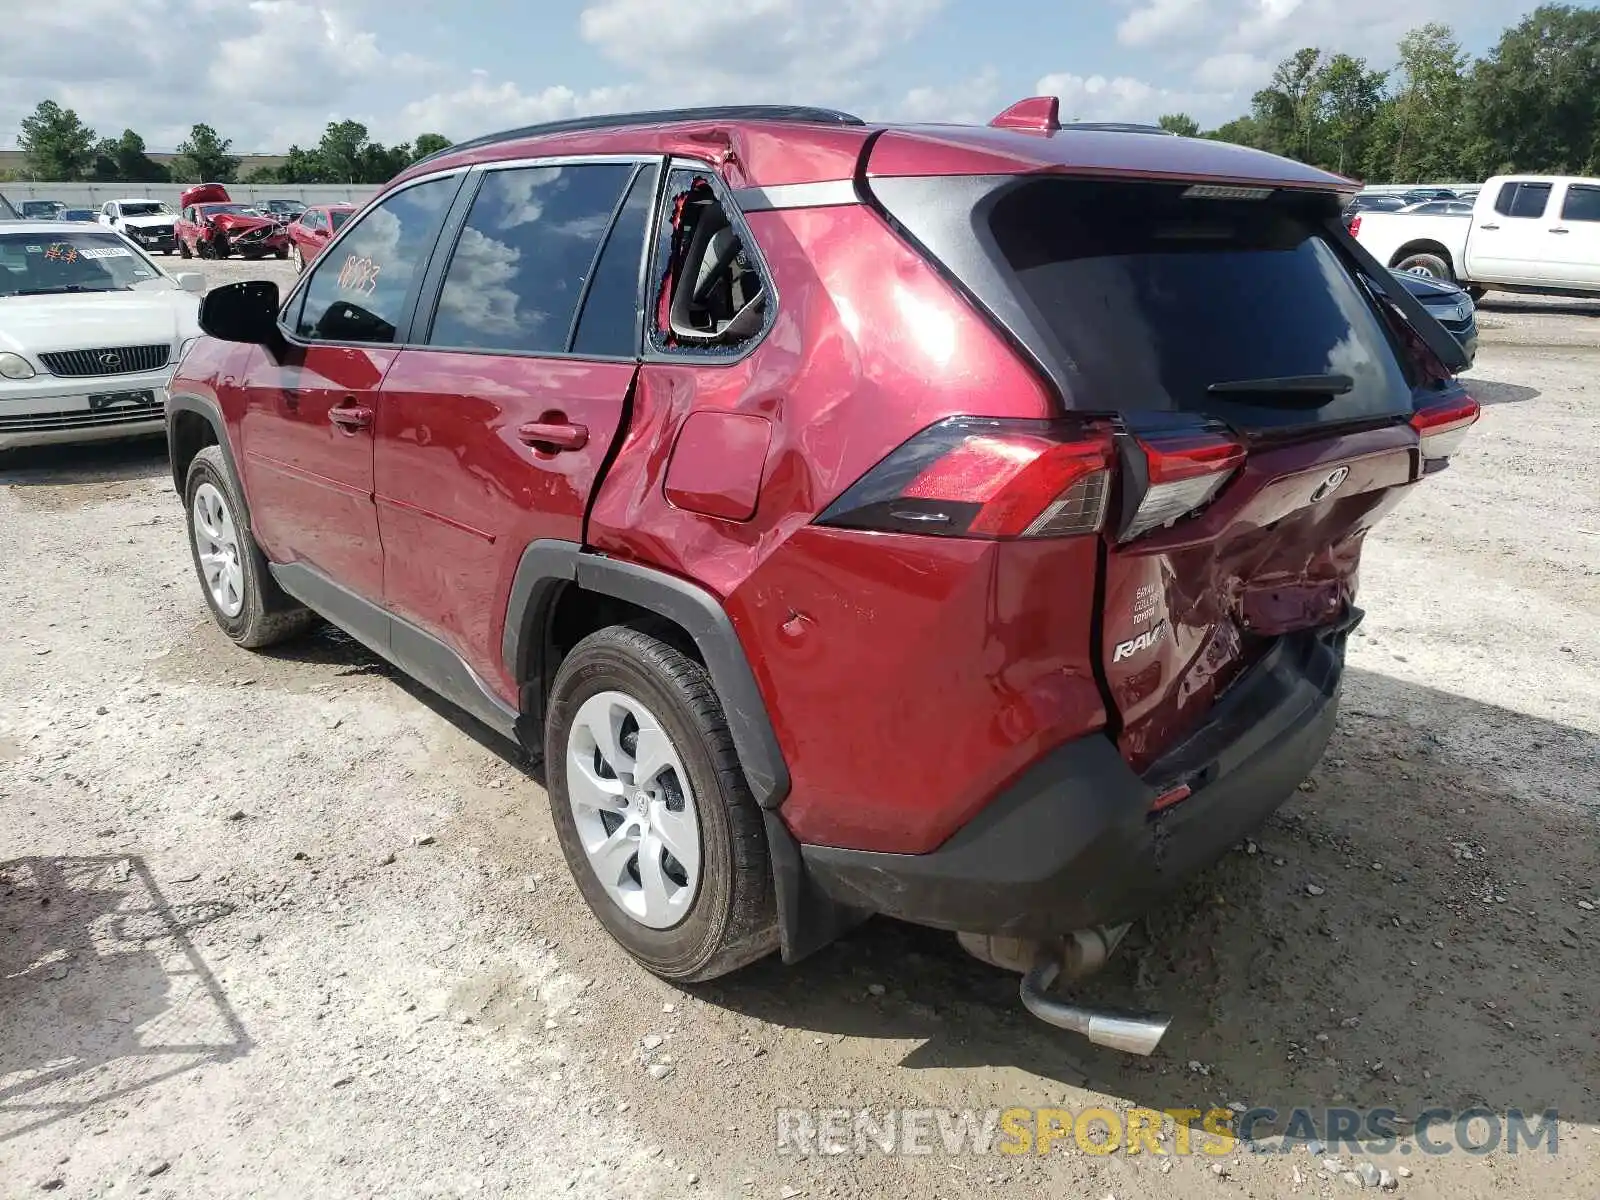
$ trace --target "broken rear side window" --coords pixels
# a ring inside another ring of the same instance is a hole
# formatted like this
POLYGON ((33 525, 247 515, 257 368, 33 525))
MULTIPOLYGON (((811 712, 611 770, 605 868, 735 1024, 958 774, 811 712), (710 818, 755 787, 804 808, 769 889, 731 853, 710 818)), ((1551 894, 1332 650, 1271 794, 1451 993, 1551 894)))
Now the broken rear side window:
POLYGON ((656 351, 714 356, 737 354, 757 340, 767 327, 771 314, 767 284, 754 254, 746 245, 743 226, 725 205, 707 173, 675 169, 669 178, 656 257, 656 290, 650 340, 656 351))

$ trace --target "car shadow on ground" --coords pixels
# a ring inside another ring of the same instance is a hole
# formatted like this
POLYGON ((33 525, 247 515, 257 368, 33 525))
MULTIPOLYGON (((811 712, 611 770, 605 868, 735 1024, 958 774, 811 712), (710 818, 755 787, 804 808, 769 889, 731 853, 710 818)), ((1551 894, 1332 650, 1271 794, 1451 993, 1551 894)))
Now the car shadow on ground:
MULTIPOLYGON (((1596 811, 1577 764, 1600 761, 1600 737, 1368 672, 1350 671, 1338 733, 1310 785, 1256 835, 1137 927, 1107 969, 1069 994, 1086 1003, 1169 1012, 1174 1024, 1158 1054, 1146 1060, 1105 1050, 1028 1017, 1017 1001, 1017 978, 967 958, 949 935, 876 919, 806 962, 787 968, 773 959, 696 990, 709 1002, 786 1027, 822 1034, 917 1042, 900 1065, 959 1072, 930 1088, 961 1093, 963 1108, 1022 1104, 1027 1076, 1101 1091, 1156 1110, 1228 1105, 1389 1107, 1412 1118, 1428 1107, 1557 1110, 1567 1119, 1600 1120, 1600 1034, 1591 1016, 1600 965, 1593 951, 1598 916, 1576 902, 1600 904, 1593 868, 1596 811), (1532 762, 1568 777, 1537 803, 1509 792, 1504 774, 1532 762), (1011 1066, 1008 1094, 966 1093, 964 1068, 1011 1066), (1483 751, 1477 731, 1496 728, 1491 750, 1483 751)), ((904 1085, 886 1079, 883 1097, 859 1096, 850 1103, 903 1103, 904 1085)))
POLYGON ((165 476, 170 471, 164 435, 109 442, 27 448, 0 452, 0 486, 53 486, 120 482, 165 476))
POLYGON ((1484 406, 1521 402, 1535 399, 1542 393, 1536 388, 1518 384, 1510 384, 1472 376, 1463 377, 1462 382, 1471 396, 1484 406))
POLYGON ((31 856, 0 862, 0 1071, 0 1143, 53 1122, 100 1110, 110 1117, 107 1106, 166 1078, 247 1054, 251 1042, 209 967, 193 945, 189 931, 231 914, 231 904, 206 900, 171 905, 139 856, 31 856))

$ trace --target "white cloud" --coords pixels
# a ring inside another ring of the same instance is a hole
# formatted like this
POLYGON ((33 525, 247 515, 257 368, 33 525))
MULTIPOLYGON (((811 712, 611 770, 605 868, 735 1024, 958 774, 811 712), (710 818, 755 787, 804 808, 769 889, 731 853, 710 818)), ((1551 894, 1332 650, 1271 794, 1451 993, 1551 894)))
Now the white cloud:
POLYGON ((944 6, 942 0, 749 0, 684 8, 680 0, 597 0, 582 11, 578 22, 581 36, 607 58, 667 97, 664 104, 790 101, 803 97, 818 103, 839 103, 866 90, 864 72, 894 47, 909 39, 944 6))
POLYGON ((627 86, 593 89, 580 93, 562 85, 552 85, 530 94, 511 81, 493 82, 484 71, 474 71, 468 84, 459 88, 435 93, 405 105, 398 125, 405 130, 417 131, 438 130, 460 139, 491 131, 599 113, 621 111, 640 107, 643 99, 638 88, 627 86))
POLYGON ((1118 41, 1131 46, 1140 46, 1193 31, 1204 24, 1206 0, 1152 0, 1152 2, 1134 10, 1117 26, 1118 41))
POLYGON ((1058 96, 1061 101, 1061 117, 1062 121, 1126 121, 1153 124, 1163 114, 1182 111, 1193 111, 1214 101, 1214 97, 1162 88, 1133 77, 1055 73, 1041 78, 1036 85, 1037 94, 1058 96))
POLYGON ((1194 77, 1197 84, 1229 93, 1239 92, 1249 85, 1257 85, 1269 77, 1274 65, 1249 53, 1234 52, 1214 55, 1206 58, 1195 68, 1194 77))
POLYGON ((978 124, 986 123, 1003 108, 998 73, 991 67, 975 76, 944 87, 925 86, 909 89, 886 116, 910 122, 932 122, 978 124))

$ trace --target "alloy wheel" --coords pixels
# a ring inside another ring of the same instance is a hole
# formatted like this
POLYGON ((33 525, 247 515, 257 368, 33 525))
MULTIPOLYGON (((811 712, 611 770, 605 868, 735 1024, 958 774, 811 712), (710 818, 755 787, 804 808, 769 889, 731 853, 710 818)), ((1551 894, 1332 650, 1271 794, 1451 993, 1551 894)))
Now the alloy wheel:
POLYGON ((238 535, 226 501, 219 489, 209 482, 203 482, 196 490, 193 502, 193 537, 206 585, 217 608, 228 618, 237 617, 244 607, 244 575, 238 535))
POLYGON ((567 792, 579 838, 590 865, 608 895, 630 918, 654 930, 672 927, 687 915, 699 887, 702 857, 696 801, 679 754, 658 719, 641 702, 620 691, 605 691, 588 698, 576 713, 567 737, 567 792))

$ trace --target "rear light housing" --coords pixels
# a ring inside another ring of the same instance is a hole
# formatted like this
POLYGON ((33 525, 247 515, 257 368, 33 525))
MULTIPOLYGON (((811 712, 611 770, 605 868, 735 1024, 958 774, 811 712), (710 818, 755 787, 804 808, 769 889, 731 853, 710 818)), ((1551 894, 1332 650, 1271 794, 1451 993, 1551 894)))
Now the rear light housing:
POLYGON ((1479 418, 1481 409, 1477 401, 1464 393, 1459 392, 1449 398, 1418 408, 1408 422, 1417 433, 1424 472, 1440 469, 1461 444, 1470 428, 1479 418))
POLYGON ((934 424, 894 451, 831 504, 817 520, 821 525, 937 536, 995 539, 1068 537, 1099 532, 1104 521, 1110 487, 1112 448, 1111 430, 1085 422, 955 417, 934 424))
POLYGON ((1358 214, 1352 218, 1348 226, 1348 232, 1353 237, 1358 236, 1361 225, 1362 217, 1358 214))
POLYGON ((1123 454, 1130 483, 1124 494, 1123 518, 1115 539, 1123 543, 1159 527, 1169 526, 1212 501, 1246 459, 1246 446, 1218 430, 1192 430, 1149 432, 1133 438, 1123 454))

